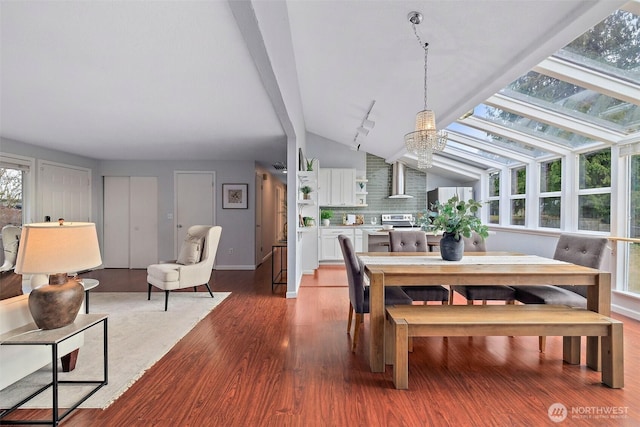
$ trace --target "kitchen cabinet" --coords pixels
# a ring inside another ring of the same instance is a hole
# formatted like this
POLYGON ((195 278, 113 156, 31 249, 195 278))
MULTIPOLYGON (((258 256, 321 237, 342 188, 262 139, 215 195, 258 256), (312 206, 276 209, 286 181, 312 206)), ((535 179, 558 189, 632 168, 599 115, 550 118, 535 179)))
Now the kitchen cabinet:
POLYGON ((369 181, 365 178, 361 177, 356 177, 356 188, 355 192, 356 200, 356 206, 361 207, 367 207, 367 194, 368 194, 366 184, 369 181))
POLYGON ((318 198, 320 206, 338 207, 343 206, 357 206, 356 193, 356 170, 347 168, 326 168, 319 171, 319 193, 318 198))
POLYGON ((320 236, 320 261, 330 261, 343 260, 342 252, 339 244, 338 237, 340 235, 344 235, 350 238, 352 242, 354 242, 355 230, 346 228, 328 229, 321 229, 320 236))

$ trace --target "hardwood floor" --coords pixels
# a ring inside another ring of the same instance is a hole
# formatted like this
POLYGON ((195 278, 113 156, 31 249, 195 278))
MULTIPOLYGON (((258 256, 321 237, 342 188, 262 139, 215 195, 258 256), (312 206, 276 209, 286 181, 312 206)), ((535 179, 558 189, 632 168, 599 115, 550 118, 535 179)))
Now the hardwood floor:
MULTIPOLYGON (((211 284, 215 291, 231 291, 232 295, 211 313, 111 406, 104 410, 77 410, 64 421, 65 426, 483 426, 527 426, 554 425, 546 414, 553 403, 563 403, 570 413, 562 425, 637 425, 640 421, 640 377, 637 370, 640 352, 640 322, 617 316, 624 321, 625 349, 625 389, 614 390, 600 384, 600 374, 585 367, 562 364, 562 339, 549 336, 546 354, 539 354, 537 337, 418 338, 409 360, 409 390, 394 390, 390 366, 383 374, 370 372, 366 352, 368 319, 356 353, 352 354, 346 329, 348 288, 315 286, 324 283, 325 272, 333 284, 338 276, 334 266, 305 278, 307 286, 301 288, 297 299, 284 299, 284 287, 271 294, 270 265, 265 264, 256 271, 215 271, 211 284), (609 411, 617 411, 619 418, 612 418, 609 411)), ((146 291, 145 271, 103 270, 88 274, 101 282, 96 291, 146 291)), ((47 416, 43 411, 21 410, 14 418, 47 416)), ((154 297, 162 304, 160 295, 154 297)))

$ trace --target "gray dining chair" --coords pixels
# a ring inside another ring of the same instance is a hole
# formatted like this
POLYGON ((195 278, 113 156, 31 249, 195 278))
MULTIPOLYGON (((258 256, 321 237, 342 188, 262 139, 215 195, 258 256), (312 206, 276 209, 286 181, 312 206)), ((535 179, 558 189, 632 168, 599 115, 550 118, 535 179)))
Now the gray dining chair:
MULTIPOLYGON (((562 234, 559 239, 555 250, 554 259, 596 269, 600 267, 607 245, 607 238, 562 234)), ((546 304, 565 305, 578 308, 587 308, 587 286, 578 286, 568 285, 556 286, 552 285, 530 286, 515 286, 515 299, 526 304, 546 304)), ((546 337, 540 337, 539 342, 540 352, 544 352, 546 345, 546 337)))
MULTIPOLYGON (((458 286, 452 286, 452 290, 464 296, 468 305, 473 305, 475 301, 482 301, 482 305, 486 305, 487 301, 505 301, 506 304, 515 304, 515 290, 513 287, 500 285, 476 286, 468 286, 460 285, 458 286)), ((470 238, 463 237, 464 241, 464 252, 486 252, 486 243, 483 237, 474 232, 470 238)), ((454 301, 452 292, 450 296, 450 301, 454 301)))
MULTIPOLYGON (((348 318, 347 333, 350 333, 354 310, 356 314, 352 344, 352 352, 355 352, 359 336, 360 327, 364 319, 364 314, 369 313, 370 308, 369 287, 364 285, 364 274, 362 266, 357 257, 351 241, 347 236, 339 235, 338 239, 346 266, 349 290, 349 313, 348 318)), ((385 287, 385 305, 391 305, 412 304, 412 299, 398 287, 385 287)))
MULTIPOLYGON (((389 233, 389 245, 390 252, 428 252, 428 246, 425 232, 420 230, 391 230, 389 233)), ((429 301, 441 301, 443 304, 449 301, 449 291, 443 286, 434 285, 436 286, 403 286, 402 289, 413 301, 423 301, 425 305, 429 301)))

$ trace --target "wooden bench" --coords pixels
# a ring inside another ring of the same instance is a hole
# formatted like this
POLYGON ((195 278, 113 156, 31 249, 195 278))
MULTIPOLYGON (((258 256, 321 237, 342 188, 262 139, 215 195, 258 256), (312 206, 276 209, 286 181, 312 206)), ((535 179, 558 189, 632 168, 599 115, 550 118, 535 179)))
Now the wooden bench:
POLYGON ((408 351, 409 337, 448 336, 563 336, 563 360, 570 364, 580 364, 580 336, 601 337, 602 382, 612 388, 622 388, 624 384, 623 351, 623 326, 621 322, 588 310, 552 305, 491 305, 475 306, 459 305, 429 306, 405 305, 405 306, 387 306, 387 318, 389 355, 393 362, 393 379, 396 389, 408 389, 408 351))

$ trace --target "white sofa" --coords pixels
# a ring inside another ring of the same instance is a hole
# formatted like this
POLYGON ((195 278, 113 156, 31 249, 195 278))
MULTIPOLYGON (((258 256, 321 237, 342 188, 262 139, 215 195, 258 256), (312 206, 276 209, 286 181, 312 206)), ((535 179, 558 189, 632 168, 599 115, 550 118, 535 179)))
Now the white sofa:
MULTIPOLYGON (((51 362, 51 348, 47 346, 0 346, 0 390, 10 385, 37 370, 45 366, 51 362)), ((28 307, 28 294, 5 299, 0 301, 0 335, 16 328, 29 324, 33 324, 33 329, 37 329, 28 307)), ((59 345, 57 354, 64 356, 84 345, 84 334, 80 333, 59 345)), ((84 312, 83 306, 79 312, 84 312)))

